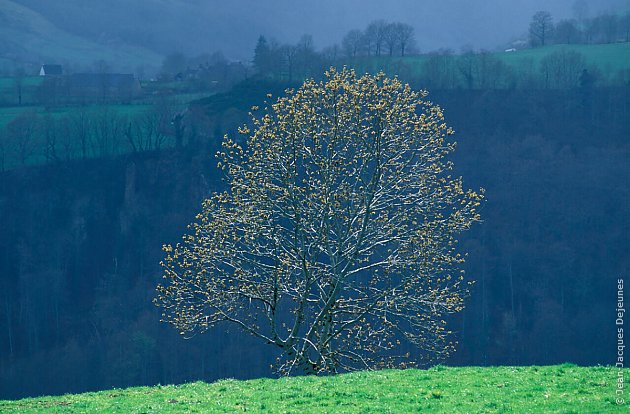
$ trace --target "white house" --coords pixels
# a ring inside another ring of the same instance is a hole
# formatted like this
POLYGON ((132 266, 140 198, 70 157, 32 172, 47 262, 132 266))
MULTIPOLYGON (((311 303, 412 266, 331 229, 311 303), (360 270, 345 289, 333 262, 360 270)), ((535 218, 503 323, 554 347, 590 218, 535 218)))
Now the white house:
POLYGON ((62 67, 61 65, 51 64, 43 64, 40 70, 39 76, 61 76, 63 73, 62 67))

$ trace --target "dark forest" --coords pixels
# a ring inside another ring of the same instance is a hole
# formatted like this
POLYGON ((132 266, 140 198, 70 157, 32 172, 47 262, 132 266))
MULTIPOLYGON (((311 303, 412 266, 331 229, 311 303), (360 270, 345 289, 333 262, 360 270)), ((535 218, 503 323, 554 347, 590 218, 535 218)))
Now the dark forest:
MULTIPOLYGON (((3 394, 9 397, 183 381, 192 379, 247 378, 269 375, 268 367, 273 358, 265 348, 242 334, 217 330, 186 341, 162 324, 151 300, 160 277, 161 245, 178 239, 182 229, 192 220, 203 197, 223 185, 210 150, 217 136, 184 148, 102 159, 85 160, 3 172, 1 184, 2 233, 0 241, 3 302, 1 375, 3 394)), ((464 312, 453 321, 460 344, 449 365, 548 364, 570 361, 583 365, 605 364, 615 339, 608 306, 615 296, 614 282, 628 267, 628 208, 630 201, 627 132, 630 127, 630 89, 622 87, 583 90, 535 91, 434 91, 432 98, 447 108, 447 115, 457 130, 456 167, 472 186, 483 184, 488 191, 483 223, 460 241, 470 253, 465 269, 468 278, 476 281, 464 312)))

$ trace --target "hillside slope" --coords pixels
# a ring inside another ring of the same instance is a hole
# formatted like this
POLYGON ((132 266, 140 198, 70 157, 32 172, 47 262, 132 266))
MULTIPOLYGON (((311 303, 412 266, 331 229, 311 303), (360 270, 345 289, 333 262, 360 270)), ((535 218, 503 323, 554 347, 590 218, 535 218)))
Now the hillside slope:
MULTIPOLYGON (((570 45, 560 44, 528 49, 524 49, 512 52, 491 52, 490 56, 505 64, 510 68, 518 72, 529 68, 537 74, 539 70, 541 62, 547 57, 557 52, 565 51, 576 52, 582 55, 588 67, 597 69, 605 79, 611 79, 618 75, 620 71, 630 71, 630 42, 624 43, 602 44, 574 44, 570 45)), ((430 53, 420 55, 400 57, 358 57, 352 65, 364 71, 375 72, 379 70, 396 73, 403 72, 409 76, 423 76, 428 63, 437 56, 442 58, 439 64, 448 66, 438 70, 442 71, 453 70, 457 76, 460 72, 460 68, 456 62, 462 55, 449 53, 443 54, 430 53)))
MULTIPOLYGON (((619 370, 611 367, 582 367, 566 364, 558 366, 536 367, 474 367, 452 368, 436 367, 426 371, 418 370, 363 372, 326 377, 300 377, 243 381, 225 380, 210 384, 200 382, 175 386, 143 387, 84 394, 37 398, 14 401, 0 401, 0 410, 4 413, 109 413, 113 412, 164 413, 267 412, 278 413, 407 413, 416 412, 449 413, 480 412, 487 413, 618 413, 623 407, 616 399, 615 388, 619 370)), ((630 372, 627 368, 623 374, 627 376, 630 372)))
POLYGON ((612 74, 620 70, 630 70, 630 42, 624 43, 600 44, 586 45, 588 44, 559 44, 547 46, 540 48, 525 49, 514 52, 499 52, 495 55, 506 63, 514 66, 518 66, 528 59, 531 59, 536 65, 544 58, 550 54, 559 51, 572 51, 582 54, 588 64, 598 67, 603 73, 612 74))
POLYGON ((144 48, 119 44, 101 44, 69 33, 60 29, 40 14, 28 8, 9 0, 0 0, 0 36, 3 40, 0 44, 0 63, 8 64, 12 62, 32 64, 36 66, 42 63, 68 63, 85 67, 93 65, 95 61, 103 60, 115 70, 126 71, 134 71, 138 66, 157 67, 161 62, 161 56, 144 48))
MULTIPOLYGON (((39 0, 12 0, 15 2, 36 11, 60 28, 68 32, 94 41, 120 42, 145 48, 160 54, 167 54, 177 52, 193 55, 220 50, 230 59, 249 60, 257 38, 262 33, 270 34, 264 27, 269 24, 260 17, 268 13, 273 4, 252 2, 247 0, 234 0, 230 2, 209 2, 201 0, 109 0, 105 2, 96 0, 67 0, 61 1, 39 0)), ((286 19, 276 25, 282 27, 291 22, 286 19)), ((280 18, 275 16, 276 22, 280 18)))

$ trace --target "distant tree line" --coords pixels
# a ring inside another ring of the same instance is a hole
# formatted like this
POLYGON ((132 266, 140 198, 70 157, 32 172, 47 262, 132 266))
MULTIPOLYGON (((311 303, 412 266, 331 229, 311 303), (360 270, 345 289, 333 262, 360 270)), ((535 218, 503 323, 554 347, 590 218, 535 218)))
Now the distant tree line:
POLYGON ((296 44, 281 44, 274 40, 268 41, 264 36, 260 36, 255 47, 253 62, 254 67, 262 77, 280 80, 287 80, 290 82, 306 77, 314 76, 315 74, 319 75, 320 70, 326 66, 326 61, 328 56, 324 53, 317 53, 314 46, 312 35, 304 34, 296 44))
POLYGON ((363 30, 350 30, 343 38, 341 44, 341 50, 346 57, 370 56, 403 56, 415 53, 417 51, 413 27, 409 24, 397 22, 390 22, 380 19, 372 22, 363 30))
POLYGON ((62 162, 79 159, 110 157, 128 153, 137 153, 158 150, 169 147, 194 146, 202 133, 197 125, 192 126, 193 114, 189 111, 183 111, 179 106, 166 99, 157 101, 147 109, 136 113, 125 113, 107 106, 78 107, 63 115, 45 112, 41 114, 33 110, 24 111, 0 130, 0 172, 17 167, 37 164, 62 162))
POLYGON ((568 50, 558 50, 547 55, 537 62, 532 59, 523 59, 518 66, 507 64, 495 54, 484 51, 468 51, 457 55, 448 49, 428 54, 419 69, 400 61, 394 70, 413 81, 416 86, 436 90, 467 89, 485 90, 504 89, 569 89, 574 88, 586 91, 598 86, 627 84, 630 80, 630 73, 622 70, 616 74, 605 75, 595 66, 587 63, 585 56, 579 52, 568 50))
POLYGON ((398 22, 389 23, 384 20, 376 20, 369 24, 365 30, 350 30, 341 41, 341 45, 337 44, 323 48, 320 52, 316 51, 312 36, 307 34, 303 35, 296 44, 281 44, 274 40, 269 40, 264 36, 259 37, 254 52, 253 64, 254 68, 261 77, 292 82, 308 77, 319 77, 329 66, 351 61, 357 57, 380 56, 406 56, 417 51, 413 27, 407 24, 398 22))
POLYGON ((630 69, 604 72, 596 65, 588 62, 586 56, 579 52, 566 49, 554 50, 537 60, 529 57, 524 57, 515 62, 510 62, 500 54, 482 50, 478 51, 469 49, 458 54, 449 49, 443 49, 411 59, 390 59, 378 62, 371 60, 338 60, 337 65, 347 65, 361 72, 373 72, 382 70, 390 74, 395 74, 407 80, 417 88, 426 88, 431 91, 442 90, 489 90, 532 89, 537 90, 560 89, 577 89, 586 92, 593 88, 625 85, 630 84, 630 69))
POLYGON ((187 56, 180 52, 175 52, 165 56, 157 76, 157 80, 163 83, 176 82, 187 86, 177 88, 179 92, 199 92, 206 91, 219 92, 228 90, 235 84, 243 80, 247 77, 248 68, 241 62, 229 62, 221 51, 210 54, 203 54, 196 56, 187 56))
MULTIPOLYGON (((588 62, 586 56, 579 52, 570 50, 558 50, 551 52, 539 60, 524 57, 516 64, 510 64, 498 54, 483 50, 477 51, 466 47, 460 54, 446 48, 410 59, 400 59, 412 51, 417 51, 412 27, 401 23, 388 23, 383 20, 378 20, 369 24, 365 30, 352 30, 345 35, 340 46, 335 45, 316 51, 311 35, 303 35, 295 45, 278 43, 263 36, 259 37, 254 52, 253 65, 258 77, 270 80, 294 83, 309 77, 319 78, 330 66, 346 66, 355 68, 358 72, 376 72, 382 70, 391 75, 398 75, 413 82, 415 86, 432 90, 465 89, 562 89, 581 88, 585 90, 600 86, 624 85, 630 83, 630 70, 604 73, 595 65, 588 62)), ((532 32, 540 35, 538 42, 548 44, 559 33, 547 12, 536 13, 536 28, 532 27, 532 32)))
POLYGON ((623 14, 603 13, 591 18, 584 17, 584 12, 576 11, 577 18, 559 20, 556 24, 549 11, 539 11, 534 14, 529 26, 529 42, 532 47, 538 47, 553 44, 603 44, 621 42, 630 42, 630 11, 623 14))

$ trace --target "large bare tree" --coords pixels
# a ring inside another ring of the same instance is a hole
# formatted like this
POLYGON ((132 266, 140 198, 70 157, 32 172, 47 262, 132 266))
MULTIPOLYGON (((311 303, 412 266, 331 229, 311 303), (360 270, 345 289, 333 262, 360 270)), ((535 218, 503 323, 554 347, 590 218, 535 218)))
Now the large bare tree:
POLYGON ((346 34, 342 40, 342 48, 346 56, 352 58, 356 57, 360 53, 362 45, 363 39, 363 35, 361 31, 356 29, 350 31, 346 34))
POLYGON ((554 30, 553 18, 549 12, 545 11, 538 11, 533 16, 529 28, 529 32, 530 42, 532 46, 545 46, 552 37, 554 30))
POLYGON ((220 157, 230 190, 210 197, 180 245, 164 247, 164 284, 159 286, 156 304, 162 308, 163 318, 187 336, 202 332, 219 323, 233 324, 282 351, 278 367, 280 373, 325 373, 391 366, 410 366, 423 357, 445 357, 453 348, 443 315, 461 310, 467 289, 459 267, 464 258, 455 251, 456 235, 480 219, 476 209, 482 199, 481 192, 465 191, 461 179, 449 175, 452 165, 445 158, 455 146, 447 137, 453 132, 444 122, 442 110, 425 99, 426 95, 383 75, 357 77, 352 70, 328 71, 324 82, 306 81, 302 87, 264 108, 263 115, 253 118, 253 128, 243 127, 240 132, 247 137, 246 149, 226 137, 220 157), (420 348, 411 354, 394 349, 405 341, 420 348))
MULTIPOLYGON (((382 48, 385 43, 385 38, 386 36, 388 23, 384 19, 380 19, 372 22, 368 25, 365 31, 365 37, 369 38, 369 42, 374 48, 374 56, 381 56, 382 48)), ((370 55, 369 51, 367 55, 370 55)))
POLYGON ((415 45, 414 30, 412 26, 408 24, 402 23, 395 23, 395 26, 398 33, 398 42, 401 52, 401 56, 405 56, 406 53, 409 53, 410 49, 413 49, 415 45))

